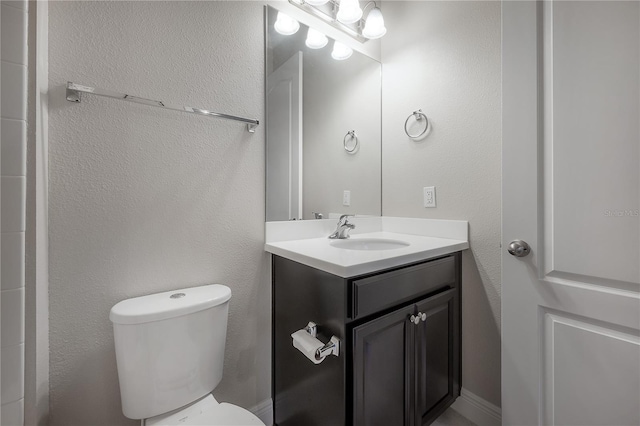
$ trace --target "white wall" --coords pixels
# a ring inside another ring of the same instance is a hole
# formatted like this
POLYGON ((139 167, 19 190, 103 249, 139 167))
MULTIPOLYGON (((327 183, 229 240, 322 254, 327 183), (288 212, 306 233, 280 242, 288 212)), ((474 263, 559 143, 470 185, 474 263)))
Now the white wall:
POLYGON ((26 1, 1 1, 1 85, 2 89, 1 104, 1 202, 2 207, 1 218, 2 269, 1 274, 1 326, 1 424, 6 425, 23 425, 24 385, 24 309, 25 285, 25 240, 26 218, 25 211, 26 189, 26 176, 27 74, 27 28, 28 14, 26 1))
POLYGON ((431 2, 385 2, 384 14, 388 33, 382 40, 383 88, 383 215, 468 220, 470 225, 470 250, 463 254, 463 387, 495 405, 500 405, 500 324, 501 138, 500 2, 431 2), (403 125, 408 115, 421 107, 433 125, 430 135, 420 142, 414 142, 405 135, 403 125), (422 187, 436 185, 437 208, 427 209, 423 207, 422 187))
POLYGON ((88 96, 78 105, 64 100, 64 86, 68 80, 80 83, 264 120, 263 4, 256 2, 50 2, 49 38, 50 290, 50 396, 52 425, 92 425, 137 424, 122 417, 109 309, 120 300, 151 293, 211 283, 224 283, 232 289, 224 377, 214 394, 218 399, 250 408, 270 397, 270 280, 264 244, 264 127, 249 135, 242 124, 88 96))

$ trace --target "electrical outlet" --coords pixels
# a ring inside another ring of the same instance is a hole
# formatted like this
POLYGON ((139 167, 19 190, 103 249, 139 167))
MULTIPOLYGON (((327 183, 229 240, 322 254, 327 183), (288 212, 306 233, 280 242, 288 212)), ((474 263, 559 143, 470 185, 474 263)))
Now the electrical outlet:
POLYGON ((436 187, 433 186, 429 187, 425 187, 423 188, 424 198, 424 207, 427 208, 435 208, 436 206, 436 195, 435 188, 436 187))
POLYGON ((344 190, 343 195, 343 206, 350 206, 350 191, 348 190, 344 190))

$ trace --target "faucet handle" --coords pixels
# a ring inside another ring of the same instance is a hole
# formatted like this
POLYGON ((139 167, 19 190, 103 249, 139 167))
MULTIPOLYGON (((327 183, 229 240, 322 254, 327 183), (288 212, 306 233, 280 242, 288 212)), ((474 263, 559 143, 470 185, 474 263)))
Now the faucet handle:
POLYGON ((338 222, 336 230, 327 238, 332 239, 342 239, 349 238, 348 231, 355 228, 355 224, 348 223, 348 218, 355 216, 352 214, 342 214, 338 222))
POLYGON ((346 224, 348 220, 349 217, 353 217, 356 215, 352 214, 344 214, 340 216, 339 220, 339 224, 346 224))

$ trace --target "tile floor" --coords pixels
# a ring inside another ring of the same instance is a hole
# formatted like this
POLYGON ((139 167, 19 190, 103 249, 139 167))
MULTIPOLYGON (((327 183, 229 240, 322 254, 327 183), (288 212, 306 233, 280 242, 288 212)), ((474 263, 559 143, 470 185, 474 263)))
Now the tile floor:
POLYGON ((448 410, 444 412, 441 416, 432 423, 432 426, 477 426, 476 424, 467 419, 453 409, 449 408, 448 410))

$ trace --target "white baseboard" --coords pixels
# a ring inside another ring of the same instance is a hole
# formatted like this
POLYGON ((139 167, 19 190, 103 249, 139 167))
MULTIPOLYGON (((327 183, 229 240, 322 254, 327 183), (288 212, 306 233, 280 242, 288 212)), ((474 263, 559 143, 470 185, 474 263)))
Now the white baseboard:
POLYGON ((273 426, 273 403, 271 397, 261 402, 249 410, 260 419, 267 426, 273 426))
POLYGON ((501 426, 501 409, 493 404, 474 394, 463 388, 462 388, 460 397, 458 397, 451 407, 460 414, 479 426, 501 426))

